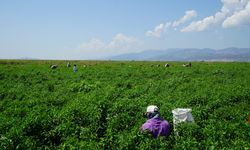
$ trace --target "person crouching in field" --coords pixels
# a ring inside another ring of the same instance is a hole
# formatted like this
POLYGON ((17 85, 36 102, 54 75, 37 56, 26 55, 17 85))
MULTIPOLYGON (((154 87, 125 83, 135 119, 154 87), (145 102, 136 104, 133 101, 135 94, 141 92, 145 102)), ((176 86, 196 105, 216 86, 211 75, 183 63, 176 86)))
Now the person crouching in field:
POLYGON ((160 117, 160 115, 159 108, 157 106, 153 105, 147 107, 147 110, 145 114, 146 115, 148 119, 141 127, 141 131, 145 133, 145 132, 149 132, 154 136, 152 137, 157 138, 159 136, 166 136, 170 135, 170 126, 168 122, 160 117))
POLYGON ((74 64, 73 71, 76 72, 77 70, 76 64, 74 64))
POLYGON ((69 61, 67 64, 68 69, 70 66, 71 68, 71 65, 69 61))

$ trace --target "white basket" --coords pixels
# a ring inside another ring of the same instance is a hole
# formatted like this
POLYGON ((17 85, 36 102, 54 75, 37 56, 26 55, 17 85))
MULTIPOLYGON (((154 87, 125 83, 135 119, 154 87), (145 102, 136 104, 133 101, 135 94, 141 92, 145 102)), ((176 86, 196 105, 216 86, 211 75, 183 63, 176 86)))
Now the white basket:
POLYGON ((194 120, 191 112, 192 110, 193 109, 185 108, 179 108, 172 110, 173 116, 174 131, 175 129, 176 131, 176 125, 182 122, 194 122, 194 120))

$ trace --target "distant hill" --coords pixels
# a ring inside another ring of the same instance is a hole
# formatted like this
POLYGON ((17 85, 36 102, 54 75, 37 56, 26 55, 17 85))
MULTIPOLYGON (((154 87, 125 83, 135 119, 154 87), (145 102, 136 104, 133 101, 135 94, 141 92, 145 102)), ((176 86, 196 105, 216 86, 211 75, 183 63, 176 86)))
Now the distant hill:
POLYGON ((136 60, 167 61, 245 61, 249 62, 250 60, 250 48, 237 48, 231 47, 233 48, 220 49, 218 50, 206 48, 205 49, 185 48, 168 49, 164 50, 148 50, 138 53, 132 53, 119 55, 107 58, 107 59, 114 60, 136 60))

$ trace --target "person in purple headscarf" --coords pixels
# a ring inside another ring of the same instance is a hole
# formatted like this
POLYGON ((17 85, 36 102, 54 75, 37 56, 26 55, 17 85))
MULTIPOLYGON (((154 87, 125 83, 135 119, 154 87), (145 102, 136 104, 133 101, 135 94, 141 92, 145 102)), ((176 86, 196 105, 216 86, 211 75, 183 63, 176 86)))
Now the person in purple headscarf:
POLYGON ((170 133, 170 126, 168 122, 160 117, 159 108, 157 106, 153 105, 147 107, 147 110, 145 114, 146 115, 148 119, 141 127, 141 131, 144 132, 149 132, 154 136, 152 137, 157 138, 159 136, 168 136, 170 133))

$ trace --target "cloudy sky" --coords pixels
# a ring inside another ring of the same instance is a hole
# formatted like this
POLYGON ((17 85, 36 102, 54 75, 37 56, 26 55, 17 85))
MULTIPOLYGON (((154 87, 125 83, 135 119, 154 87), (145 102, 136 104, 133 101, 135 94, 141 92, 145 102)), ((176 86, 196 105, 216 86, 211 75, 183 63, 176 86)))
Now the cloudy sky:
POLYGON ((209 48, 220 49, 230 47, 239 47, 250 48, 250 0, 146 0, 10 0, 0 0, 0 59, 9 58, 23 58, 27 57, 31 58, 48 59, 96 59, 119 54, 135 52, 152 49, 183 48, 209 48))

